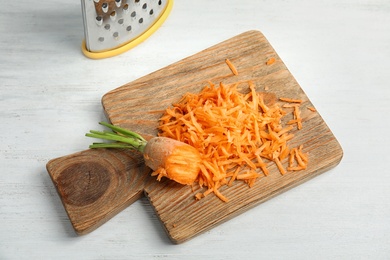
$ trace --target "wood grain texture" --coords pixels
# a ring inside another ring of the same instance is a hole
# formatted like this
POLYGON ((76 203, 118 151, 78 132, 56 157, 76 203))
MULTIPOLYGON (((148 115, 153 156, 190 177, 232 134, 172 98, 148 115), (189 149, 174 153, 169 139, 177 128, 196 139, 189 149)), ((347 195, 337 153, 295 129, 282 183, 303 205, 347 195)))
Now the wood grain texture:
POLYGON ((50 175, 75 230, 80 235, 88 233, 92 231, 104 223, 143 195, 143 190, 145 185, 150 179, 150 169, 144 165, 142 156, 131 151, 101 149, 96 151, 92 149, 48 161, 47 168, 50 175))
MULTIPOLYGON (((79 226, 74 223, 78 211, 85 209, 72 202, 79 200, 73 195, 69 200, 68 191, 61 186, 69 186, 70 181, 58 183, 65 171, 70 172, 69 167, 56 168, 63 164, 68 165, 68 159, 74 160, 71 164, 76 171, 75 164, 81 166, 78 157, 83 154, 97 162, 104 157, 107 164, 99 169, 104 172, 96 174, 104 183, 108 172, 120 175, 136 174, 142 186, 130 185, 126 187, 126 192, 119 189, 125 187, 116 187, 117 196, 113 199, 105 200, 105 192, 100 191, 91 198, 81 198, 91 203, 97 196, 101 207, 88 207, 94 211, 83 217, 81 230, 90 231, 114 214, 107 215, 102 209, 110 208, 110 213, 117 212, 134 200, 141 190, 145 192, 169 236, 174 243, 181 243, 218 225, 279 194, 316 176, 337 165, 344 154, 338 142, 318 112, 312 112, 306 108, 313 105, 265 37, 259 31, 250 31, 239 35, 171 65, 109 92, 101 100, 107 116, 112 123, 138 132, 148 137, 157 135, 158 120, 166 107, 179 100, 185 92, 198 92, 210 81, 217 83, 221 81, 228 83, 251 80, 255 83, 257 91, 268 91, 279 97, 289 97, 303 100, 301 107, 303 122, 303 130, 294 131, 295 137, 290 143, 291 148, 303 143, 305 152, 309 153, 309 167, 303 171, 281 175, 274 164, 269 164, 270 175, 257 181, 252 188, 238 181, 231 188, 222 187, 221 192, 231 200, 227 204, 212 195, 196 202, 193 195, 200 191, 180 185, 168 180, 158 181, 144 181, 145 177, 138 175, 147 171, 138 162, 136 171, 124 166, 127 162, 123 159, 122 151, 112 152, 94 152, 92 157, 89 150, 48 163, 48 170, 54 181, 67 211, 75 228, 79 226), (238 76, 233 75, 224 60, 228 58, 235 65, 239 72, 238 76), (271 65, 266 65, 267 59, 276 58, 276 62, 271 65), (87 218, 96 217, 97 213, 100 219, 91 221, 87 218), (104 166, 108 166, 116 170, 106 170, 104 166)), ((115 190, 109 188, 112 184, 107 185, 102 183, 99 189, 115 190)), ((285 120, 292 119, 292 114, 286 116, 285 120)))

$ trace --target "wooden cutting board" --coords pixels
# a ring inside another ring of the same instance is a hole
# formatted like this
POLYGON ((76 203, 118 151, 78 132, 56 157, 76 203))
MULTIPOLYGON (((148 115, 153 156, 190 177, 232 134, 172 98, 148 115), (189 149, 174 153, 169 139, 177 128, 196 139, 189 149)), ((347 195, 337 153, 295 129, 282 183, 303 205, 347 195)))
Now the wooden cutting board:
POLYGON ((150 176, 151 171, 144 165, 141 154, 130 151, 102 149, 88 150, 51 160, 47 164, 47 168, 73 226, 77 234, 85 234, 95 229, 142 196, 146 195, 170 238, 175 243, 181 243, 226 221, 275 196, 324 172, 337 165, 344 154, 338 142, 318 112, 313 112, 306 108, 313 105, 265 37, 259 31, 250 31, 239 35, 109 92, 101 100, 108 119, 114 124, 140 133, 148 138, 157 134, 158 120, 166 107, 179 100, 184 93, 189 92, 197 93, 210 81, 218 84, 220 81, 227 83, 250 79, 254 81, 257 91, 274 93, 278 97, 289 97, 303 100, 301 107, 303 126, 302 130, 294 130, 295 137, 289 146, 304 145, 304 152, 309 153, 309 165, 306 170, 298 172, 290 172, 282 176, 273 164, 269 163, 270 175, 257 181, 252 188, 241 182, 237 182, 231 187, 219 189, 230 201, 225 203, 212 194, 199 201, 194 200, 194 195, 200 190, 194 190, 189 186, 183 186, 166 179, 159 182, 150 176), (229 59, 238 69, 239 75, 233 75, 224 60, 229 59), (270 58, 277 59, 272 65, 265 65, 270 58))

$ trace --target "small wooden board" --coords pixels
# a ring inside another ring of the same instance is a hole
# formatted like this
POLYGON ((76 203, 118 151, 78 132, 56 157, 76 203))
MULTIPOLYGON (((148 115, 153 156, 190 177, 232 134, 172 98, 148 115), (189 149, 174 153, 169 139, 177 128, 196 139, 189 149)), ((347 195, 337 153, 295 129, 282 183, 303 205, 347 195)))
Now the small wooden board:
POLYGON ((131 151, 101 149, 84 151, 52 160, 47 164, 47 169, 55 185, 72 224, 78 234, 85 234, 95 229, 120 211, 145 194, 151 203, 169 236, 174 243, 181 243, 265 201, 326 171, 339 163, 343 155, 340 145, 318 112, 313 112, 306 108, 313 105, 265 37, 259 31, 248 31, 171 65, 118 88, 104 95, 102 103, 108 118, 113 124, 133 130, 147 137, 155 136, 157 132, 158 120, 166 107, 179 100, 184 93, 189 92, 197 93, 210 81, 217 84, 221 81, 227 83, 248 80, 252 80, 256 85, 257 91, 274 93, 278 97, 286 97, 302 99, 301 110, 303 121, 303 129, 294 131, 295 137, 290 144, 291 148, 303 143, 305 153, 309 153, 309 166, 305 171, 290 172, 282 176, 274 164, 269 164, 270 175, 257 181, 252 188, 241 182, 235 182, 233 186, 219 189, 230 201, 226 204, 212 194, 199 201, 193 199, 198 190, 193 191, 190 186, 183 186, 166 179, 159 182, 150 176, 150 170, 144 166, 142 156, 131 151), (224 60, 229 59, 238 69, 239 75, 233 75, 224 60), (270 58, 277 59, 272 65, 265 65, 270 58))

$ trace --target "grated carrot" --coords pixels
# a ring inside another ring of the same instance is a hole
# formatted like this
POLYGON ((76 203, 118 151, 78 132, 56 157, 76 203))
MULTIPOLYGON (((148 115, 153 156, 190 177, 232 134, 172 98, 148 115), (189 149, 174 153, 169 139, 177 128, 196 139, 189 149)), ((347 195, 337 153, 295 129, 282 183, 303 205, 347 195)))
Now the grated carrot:
POLYGON ((289 161, 288 165, 287 170, 292 171, 298 171, 306 169, 308 164, 308 155, 302 152, 303 146, 301 145, 297 148, 295 148, 291 149, 289 157, 289 161), (295 164, 297 163, 298 165, 295 164))
POLYGON ((300 145, 298 148, 298 154, 303 161, 307 164, 308 162, 308 155, 302 151, 303 149, 303 145, 300 145))
POLYGON ((197 193, 195 196, 196 201, 197 200, 200 200, 203 196, 203 194, 201 193, 197 193))
POLYGON ((285 169, 280 161, 278 157, 277 156, 274 160, 281 174, 283 175, 287 173, 285 169))
POLYGON ((298 106, 301 104, 298 104, 294 103, 296 104, 292 103, 286 103, 288 104, 283 104, 282 107, 285 108, 295 108, 293 107, 298 106))
POLYGON ((299 99, 295 99, 280 97, 279 100, 292 103, 302 103, 303 101, 299 99))
POLYGON ((300 116, 300 106, 303 101, 299 99, 281 98, 278 99, 285 102, 289 102, 289 104, 285 104, 281 107, 286 108, 292 108, 294 109, 293 112, 294 119, 287 122, 288 125, 296 124, 298 129, 298 130, 302 129, 302 119, 300 116))
MULTIPOLYGON (((226 85, 221 82, 218 86, 210 82, 197 94, 186 93, 181 100, 165 111, 164 115, 160 118, 159 135, 179 140, 196 148, 201 155, 202 161, 197 182, 206 191, 195 194, 195 198, 199 200, 212 193, 225 202, 229 200, 221 192, 219 187, 232 185, 236 181, 243 181, 250 187, 254 186, 256 180, 269 175, 268 164, 274 162, 282 175, 297 169, 292 167, 306 168, 308 157, 302 152, 302 148, 290 149, 287 142, 293 138, 292 126, 282 124, 283 118, 287 113, 276 103, 272 104, 266 104, 263 93, 257 93, 255 83, 250 80, 226 85), (290 164, 294 160, 299 160, 298 166, 290 164), (288 160, 287 168, 283 167, 284 159, 288 160), (243 91, 247 88, 247 92, 243 91)), ((296 124, 302 121, 299 110, 295 110, 302 101, 298 100, 283 98, 282 101, 297 103, 294 107, 296 124)), ((234 74, 235 66, 226 58, 227 64, 234 74)))
POLYGON ((234 75, 238 75, 238 71, 231 61, 228 59, 225 60, 225 61, 228 66, 234 75))
POLYGON ((266 63, 266 65, 270 65, 274 63, 276 60, 273 56, 272 58, 268 59, 266 63))
POLYGON ((299 106, 295 106, 294 109, 294 117, 297 122, 297 127, 299 130, 302 129, 302 118, 300 117, 300 113, 299 106))
POLYGON ((313 107, 308 107, 306 108, 313 112, 314 112, 318 111, 313 107))

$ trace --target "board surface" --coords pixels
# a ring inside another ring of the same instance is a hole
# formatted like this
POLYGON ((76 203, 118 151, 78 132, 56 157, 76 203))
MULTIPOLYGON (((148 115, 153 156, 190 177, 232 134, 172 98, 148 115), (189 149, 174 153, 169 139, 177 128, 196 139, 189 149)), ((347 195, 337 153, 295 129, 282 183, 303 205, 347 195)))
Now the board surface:
POLYGON ((159 182, 150 176, 150 170, 143 165, 142 157, 138 154, 130 151, 101 149, 97 150, 88 150, 51 160, 47 165, 47 169, 57 189, 71 222, 77 233, 84 234, 95 229, 144 194, 146 195, 173 243, 181 243, 222 223, 273 197, 326 171, 339 163, 343 155, 340 145, 318 112, 311 111, 306 107, 314 107, 304 92, 265 37, 259 31, 248 31, 171 65, 111 91, 102 97, 102 103, 108 119, 114 124, 140 133, 147 138, 157 134, 158 120, 166 107, 177 101, 187 92, 197 93, 210 81, 217 84, 251 80, 255 83, 257 91, 274 93, 277 97, 286 97, 304 100, 301 106, 301 116, 303 120, 303 129, 293 131, 295 138, 288 144, 292 147, 303 144, 305 152, 309 153, 309 165, 306 170, 281 175, 275 165, 269 164, 270 175, 257 181, 251 189, 245 183, 237 181, 230 187, 223 187, 219 190, 231 200, 227 204, 211 194, 197 202, 193 196, 200 191, 187 186, 183 186, 166 179, 159 182), (239 75, 234 75, 226 64, 224 59, 229 59, 239 71, 239 75), (265 65, 270 58, 277 59, 272 65, 265 65))

